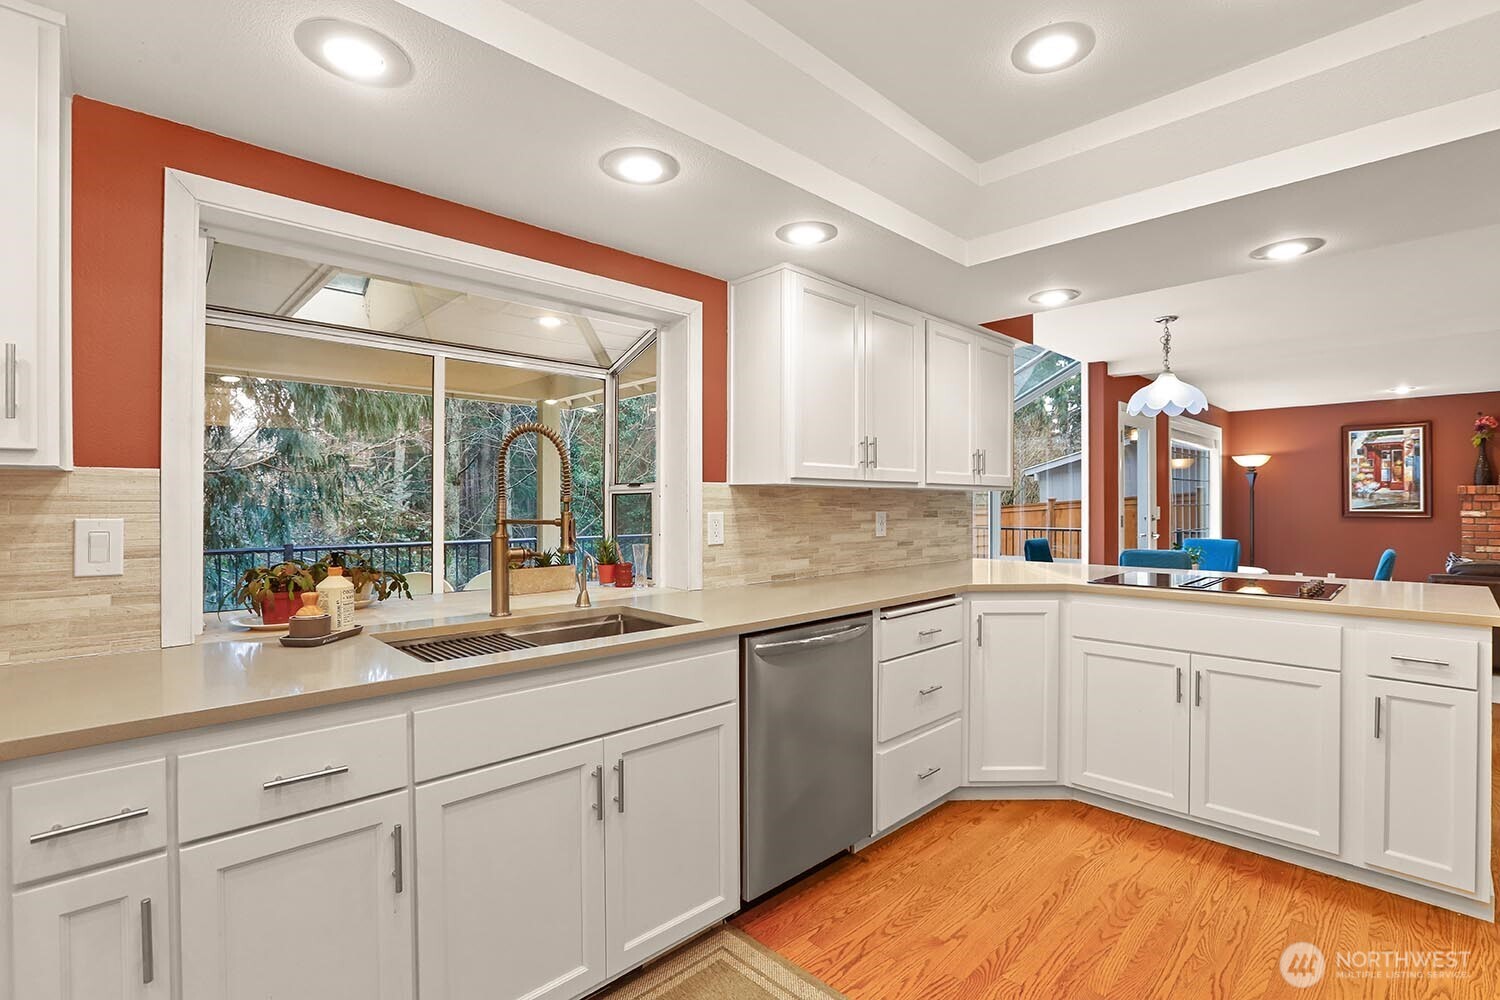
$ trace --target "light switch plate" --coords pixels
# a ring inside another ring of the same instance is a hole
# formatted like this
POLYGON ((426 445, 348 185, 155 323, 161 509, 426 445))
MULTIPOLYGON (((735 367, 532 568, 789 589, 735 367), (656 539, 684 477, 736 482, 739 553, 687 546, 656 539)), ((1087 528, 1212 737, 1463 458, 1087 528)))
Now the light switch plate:
POLYGON ((708 512, 707 517, 707 544, 712 546, 725 544, 725 533, 724 516, 722 512, 708 512))
POLYGON ((887 533, 887 512, 878 510, 875 514, 875 537, 880 538, 886 537, 887 533))
POLYGON ((123 575, 124 519, 75 519, 74 577, 113 576, 123 575))

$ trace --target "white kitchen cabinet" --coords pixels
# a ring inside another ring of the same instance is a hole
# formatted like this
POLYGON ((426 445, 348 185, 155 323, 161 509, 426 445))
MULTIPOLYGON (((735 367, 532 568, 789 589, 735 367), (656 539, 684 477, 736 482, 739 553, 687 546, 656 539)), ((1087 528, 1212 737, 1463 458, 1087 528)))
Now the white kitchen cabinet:
POLYGON ((1055 782, 1058 778, 1058 601, 971 601, 975 630, 971 640, 967 722, 969 727, 968 779, 972 782, 1055 782))
POLYGON ((170 948, 168 862, 160 856, 98 871, 15 893, 12 898, 14 967, 10 982, 15 1000, 165 1000, 173 994, 170 948))
POLYGON ((1412 682, 1371 678, 1366 684, 1364 860, 1367 864, 1468 892, 1476 889, 1479 706, 1477 692, 1412 682))
POLYGON ((597 740, 441 780, 416 789, 417 866, 422 876, 417 918, 421 993, 428 1000, 461 1000, 481 996, 498 1000, 553 1000, 587 993, 605 980, 603 744, 597 740))
POLYGON ((0 300, 6 303, 6 321, 0 332, 0 466, 61 467, 72 462, 67 438, 70 422, 63 284, 63 108, 61 62, 63 18, 32 4, 13 4, 0 0, 0 121, 7 139, 0 147, 0 300))
POLYGON ((866 478, 873 481, 908 484, 920 483, 922 476, 924 409, 924 341, 922 317, 912 309, 871 297, 866 300, 865 372, 865 426, 867 434, 866 478))
POLYGON ((1073 643, 1069 694, 1070 744, 1069 767, 1071 784, 1175 812, 1189 812, 1189 735, 1190 713, 1187 695, 1190 656, 1183 652, 1079 639, 1073 643))
POLYGON ((1340 676, 1339 672, 1195 654, 1191 657, 1193 717, 1191 728, 1191 815, 1256 834, 1331 853, 1339 852, 1340 780, 1340 676))
POLYGON ((400 792, 318 812, 183 848, 180 852, 183 996, 203 1000, 274 997, 278 1000, 326 1000, 331 997, 358 997, 362 1000, 396 1000, 413 996, 412 891, 407 865, 410 843, 408 793, 400 792))
POLYGON ((1014 382, 1013 351, 1009 341, 931 320, 927 321, 927 479, 928 483, 999 488, 1011 487, 1014 382))
POLYGON ((866 461, 864 350, 865 296, 843 287, 799 274, 792 277, 789 341, 792 355, 787 374, 792 384, 790 424, 793 478, 856 480, 864 478, 866 461))
POLYGON ((608 974, 612 977, 732 913, 739 904, 739 743, 737 706, 725 705, 613 735, 603 741, 606 776, 606 887, 608 974))

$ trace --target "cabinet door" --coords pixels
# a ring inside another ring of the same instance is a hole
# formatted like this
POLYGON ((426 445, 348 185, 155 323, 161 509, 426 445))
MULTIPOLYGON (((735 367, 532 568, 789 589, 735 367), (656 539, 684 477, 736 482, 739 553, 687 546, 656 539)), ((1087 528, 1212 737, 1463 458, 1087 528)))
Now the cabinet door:
POLYGON ((926 326, 926 408, 927 412, 926 445, 927 483, 970 486, 975 483, 978 447, 974 437, 973 397, 977 347, 975 334, 928 320, 926 326))
POLYGON ((617 734, 603 741, 607 776, 606 886, 608 973, 612 977, 721 919, 737 908, 739 877, 738 709, 730 704, 617 734))
POLYGON ((550 1000, 584 994, 605 980, 604 903, 604 828, 601 742, 593 741, 427 784, 417 790, 418 866, 422 878, 418 911, 420 993, 426 1000, 466 1000, 470 998, 550 1000))
POLYGON ((863 478, 863 387, 864 297, 859 293, 802 275, 793 275, 789 365, 785 375, 791 394, 792 477, 859 481, 863 478))
POLYGON ((168 927, 168 878, 166 858, 158 857, 95 872, 17 893, 13 897, 13 996, 19 1000, 164 1000, 172 993, 168 927))
POLYGON ((867 434, 869 438, 868 479, 885 482, 916 483, 921 479, 923 446, 924 340, 922 319, 914 310, 871 298, 867 302, 865 354, 867 434))
POLYGON ((1187 693, 1190 658, 1187 653, 1085 640, 1073 641, 1070 680, 1070 782, 1075 785, 1171 811, 1187 813, 1189 806, 1189 710, 1187 693))
POLYGON ((1194 654, 1191 659, 1193 674, 1193 716, 1191 738, 1192 816, 1333 854, 1339 851, 1340 777, 1340 675, 1336 672, 1194 654))
POLYGON ((61 135, 60 28, 55 24, 16 10, 0 7, 0 118, 5 124, 6 141, 0 144, 0 293, 6 305, 5 323, 0 328, 0 464, 59 464, 56 446, 62 404, 58 367, 60 355, 61 259, 61 135))
POLYGON ((974 601, 970 608, 976 619, 971 648, 969 684, 969 780, 975 782, 1050 782, 1058 779, 1058 604, 1054 601, 974 601))
POLYGON ((180 852, 183 996, 199 1000, 244 1000, 273 997, 277 1000, 327 1000, 332 997, 358 997, 362 1000, 395 1000, 412 996, 411 872, 406 871, 408 794, 401 792, 315 813, 185 848, 180 852))
POLYGON ((975 426, 974 433, 975 447, 979 452, 979 485, 990 488, 1009 488, 1012 484, 1014 370, 1013 351, 1009 343, 996 338, 976 335, 973 397, 975 426))
POLYGON ((1365 776, 1366 780, 1365 863, 1469 892, 1476 889, 1479 706, 1477 692, 1373 678, 1367 684, 1365 776))

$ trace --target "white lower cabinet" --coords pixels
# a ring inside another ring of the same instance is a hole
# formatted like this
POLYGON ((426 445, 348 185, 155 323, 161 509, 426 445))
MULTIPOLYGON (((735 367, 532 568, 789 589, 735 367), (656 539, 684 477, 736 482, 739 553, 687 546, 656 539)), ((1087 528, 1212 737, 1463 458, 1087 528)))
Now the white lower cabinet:
POLYGON ((1193 654, 1191 661, 1193 676, 1191 743, 1191 815, 1256 834, 1330 853, 1339 852, 1340 778, 1340 676, 1339 672, 1193 654))
POLYGON ((1189 809, 1189 707, 1186 688, 1190 662, 1188 653, 1084 640, 1073 643, 1069 699, 1070 731, 1069 778, 1074 785, 1184 814, 1189 809))
POLYGON ((17 892, 12 896, 14 967, 10 984, 16 1000, 166 1000, 172 993, 169 923, 168 863, 165 857, 155 857, 62 880, 42 887, 17 892))
POLYGON ((1058 601, 971 601, 975 630, 970 644, 968 778, 972 782, 1054 782, 1058 780, 1058 601))
POLYGON ((1367 683, 1365 743, 1365 863, 1468 892, 1476 889, 1478 766, 1477 715, 1479 708, 1477 692, 1419 683, 1371 678, 1367 683))
POLYGON ((739 718, 737 705, 725 705, 613 735, 603 741, 607 781, 605 867, 607 970, 611 977, 735 911, 739 901, 739 718))
POLYGON ((410 881, 406 870, 410 844, 408 793, 400 792, 318 812, 183 848, 180 852, 183 996, 195 1000, 244 1000, 273 997, 277 1000, 325 1000, 335 997, 386 1000, 411 997, 414 989, 410 881))
POLYGON ((603 742, 596 740, 433 782, 416 790, 416 821, 418 830, 420 994, 427 1000, 464 1000, 468 998, 554 1000, 587 992, 605 980, 603 742))

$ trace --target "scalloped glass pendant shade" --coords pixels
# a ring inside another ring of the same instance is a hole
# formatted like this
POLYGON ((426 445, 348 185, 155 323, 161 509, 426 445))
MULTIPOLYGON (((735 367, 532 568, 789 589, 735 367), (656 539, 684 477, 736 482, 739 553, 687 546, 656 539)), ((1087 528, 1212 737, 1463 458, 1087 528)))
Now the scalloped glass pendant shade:
POLYGON ((1153 416, 1164 412, 1170 415, 1178 415, 1185 412, 1193 414, 1201 413, 1208 408, 1208 402, 1204 393, 1192 384, 1183 381, 1169 371, 1160 374, 1151 384, 1136 391, 1127 403, 1127 414, 1153 416))

